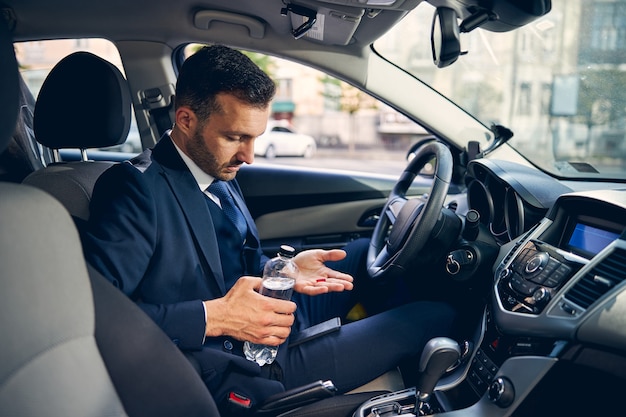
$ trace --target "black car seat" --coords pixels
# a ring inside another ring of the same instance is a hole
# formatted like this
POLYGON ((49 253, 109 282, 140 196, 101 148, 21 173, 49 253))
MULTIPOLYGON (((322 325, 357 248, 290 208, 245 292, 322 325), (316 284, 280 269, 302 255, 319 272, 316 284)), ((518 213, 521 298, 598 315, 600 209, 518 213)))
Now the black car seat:
POLYGON ((23 182, 45 190, 59 200, 75 218, 86 220, 89 215, 89 205, 94 185, 99 175, 111 166, 113 162, 87 160, 86 149, 107 147, 121 144, 127 139, 131 121, 131 99, 128 84, 118 68, 102 58, 88 52, 77 52, 67 56, 54 67, 45 79, 36 101, 34 116, 34 131, 37 142, 55 151, 55 162, 27 176, 23 182), (80 148, 82 157, 82 161, 61 162, 58 149, 80 148))

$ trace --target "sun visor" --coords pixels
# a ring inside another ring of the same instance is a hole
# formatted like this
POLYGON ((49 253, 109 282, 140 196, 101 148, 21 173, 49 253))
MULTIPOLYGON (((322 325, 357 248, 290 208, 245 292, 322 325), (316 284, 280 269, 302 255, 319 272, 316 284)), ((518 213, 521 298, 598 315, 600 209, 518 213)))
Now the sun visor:
POLYGON ((298 33, 298 28, 309 28, 297 37, 326 44, 347 45, 350 41, 358 26, 364 13, 363 9, 350 8, 346 10, 340 10, 337 8, 320 7, 316 9, 316 14, 315 18, 294 12, 291 8, 288 10, 287 14, 291 20, 294 36, 298 33))

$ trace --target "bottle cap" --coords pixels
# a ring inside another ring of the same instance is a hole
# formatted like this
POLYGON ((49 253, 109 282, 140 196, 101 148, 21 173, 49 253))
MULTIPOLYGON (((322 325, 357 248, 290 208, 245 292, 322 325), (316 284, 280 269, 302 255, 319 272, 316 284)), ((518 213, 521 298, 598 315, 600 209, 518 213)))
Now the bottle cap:
POLYGON ((291 257, 295 256, 296 250, 292 247, 288 245, 281 245, 280 247, 279 254, 284 256, 291 257))

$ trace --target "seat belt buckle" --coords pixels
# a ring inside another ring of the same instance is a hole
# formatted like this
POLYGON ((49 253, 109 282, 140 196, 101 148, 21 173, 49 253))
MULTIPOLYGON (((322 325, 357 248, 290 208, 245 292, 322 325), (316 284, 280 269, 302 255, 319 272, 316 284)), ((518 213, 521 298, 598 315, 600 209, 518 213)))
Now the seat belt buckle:
POLYGON ((252 400, 244 395, 231 391, 228 395, 227 401, 231 407, 247 409, 251 408, 252 404, 252 400))

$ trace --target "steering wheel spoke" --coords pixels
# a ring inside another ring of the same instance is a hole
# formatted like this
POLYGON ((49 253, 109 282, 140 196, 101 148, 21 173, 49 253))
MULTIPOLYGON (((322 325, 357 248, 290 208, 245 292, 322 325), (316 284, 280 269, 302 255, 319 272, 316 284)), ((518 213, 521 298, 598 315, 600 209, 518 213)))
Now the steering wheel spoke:
POLYGON ((425 205, 418 199, 410 199, 404 204, 389 232, 388 243, 390 253, 396 253, 402 246, 409 236, 411 231, 419 221, 420 215, 425 205))
POLYGON ((407 199, 402 197, 396 197, 391 201, 387 204, 386 208, 385 213, 391 225, 395 224, 396 220, 407 201, 407 199))

